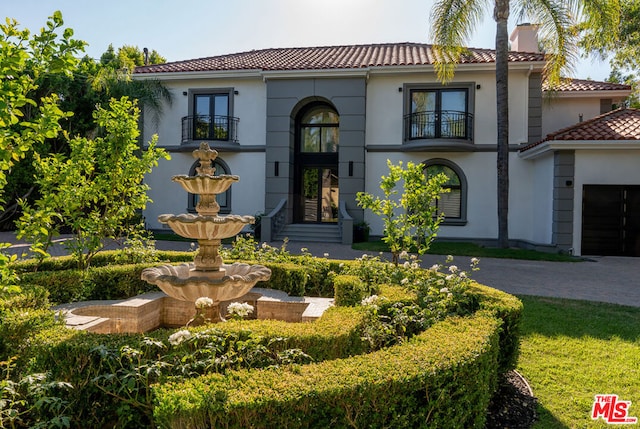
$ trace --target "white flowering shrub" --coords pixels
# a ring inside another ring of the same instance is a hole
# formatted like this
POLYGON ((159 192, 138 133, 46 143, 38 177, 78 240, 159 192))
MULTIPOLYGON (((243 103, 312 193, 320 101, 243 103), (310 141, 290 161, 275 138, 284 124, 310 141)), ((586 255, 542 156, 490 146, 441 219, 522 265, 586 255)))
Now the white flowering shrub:
POLYGON ((213 307, 214 303, 214 302, 211 298, 207 297, 200 297, 195 301, 195 305, 196 309, 201 309, 213 307))
POLYGON ((233 302, 228 305, 227 310, 228 313, 232 318, 241 319, 246 317, 253 313, 254 308, 251 304, 245 303, 233 302))
POLYGON ((174 333, 168 337, 168 341, 170 344, 175 346, 178 345, 184 341, 189 339, 193 336, 189 330, 181 330, 174 333))

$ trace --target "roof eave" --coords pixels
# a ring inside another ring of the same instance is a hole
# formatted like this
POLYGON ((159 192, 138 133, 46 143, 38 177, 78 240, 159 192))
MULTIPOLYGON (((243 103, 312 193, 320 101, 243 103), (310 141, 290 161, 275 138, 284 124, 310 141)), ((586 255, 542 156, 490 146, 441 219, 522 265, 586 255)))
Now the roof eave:
POLYGON ((631 90, 593 90, 571 91, 558 91, 546 90, 543 92, 553 94, 554 97, 563 98, 592 98, 596 97, 601 98, 605 97, 608 98, 626 98, 631 94, 631 90))
POLYGON ((518 153, 522 159, 533 159, 538 158, 543 155, 558 150, 626 150, 633 149, 640 150, 640 140, 574 140, 570 141, 562 140, 549 140, 524 151, 518 153))
POLYGON ((132 79, 147 80, 145 79, 168 80, 183 80, 221 78, 262 78, 262 70, 258 69, 249 69, 247 70, 197 71, 183 72, 171 72, 149 73, 135 73, 131 75, 132 79))

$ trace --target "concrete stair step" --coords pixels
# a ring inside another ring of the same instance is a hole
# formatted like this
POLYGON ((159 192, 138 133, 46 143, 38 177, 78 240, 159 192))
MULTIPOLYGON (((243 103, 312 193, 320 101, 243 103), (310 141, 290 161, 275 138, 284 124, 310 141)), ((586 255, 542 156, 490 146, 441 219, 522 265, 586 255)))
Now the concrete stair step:
POLYGON ((292 242, 308 241, 309 242, 325 242, 340 243, 342 240, 340 231, 337 225, 309 224, 290 224, 285 226, 281 232, 275 236, 275 240, 282 240, 287 237, 292 242))

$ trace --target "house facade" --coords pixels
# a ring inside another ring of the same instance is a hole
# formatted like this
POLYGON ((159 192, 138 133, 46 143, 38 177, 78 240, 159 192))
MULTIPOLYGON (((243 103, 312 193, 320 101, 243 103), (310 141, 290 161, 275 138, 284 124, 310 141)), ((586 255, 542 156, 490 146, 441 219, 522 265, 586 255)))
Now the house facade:
MULTIPOLYGON (((383 234, 382 220, 358 207, 355 197, 360 190, 380 195, 379 179, 388 172, 387 161, 423 163, 426 173, 446 172, 449 192, 437 203, 446 216, 437 236, 441 239, 496 243, 497 234, 495 51, 471 48, 457 69, 453 81, 444 86, 436 79, 431 45, 408 43, 261 50, 136 68, 134 79, 160 79, 175 95, 158 122, 145 115, 144 141, 158 133, 159 145, 170 151, 172 160, 162 162, 147 179, 152 200, 144 214, 149 229, 164 229, 157 219, 160 214, 193 211, 196 196, 188 195, 170 177, 195 172, 195 160, 190 153, 204 140, 219 152, 216 173, 240 175, 240 181, 218 199, 222 213, 262 214, 262 240, 294 239, 351 242, 353 225, 366 220, 373 236, 383 234)), ((509 63, 510 192, 509 233, 514 245, 584 254, 640 254, 631 248, 633 230, 627 226, 636 213, 623 208, 610 218, 623 216, 616 233, 625 237, 613 246, 613 235, 588 232, 600 223, 592 218, 607 189, 597 186, 615 186, 625 208, 640 184, 640 134, 632 125, 640 123, 638 113, 628 108, 621 119, 626 124, 613 143, 613 133, 598 137, 592 122, 607 123, 607 114, 631 92, 628 86, 577 80, 568 81, 551 94, 542 81, 544 54, 512 51, 509 63), (584 195, 598 203, 583 210, 584 195), (567 126, 582 130, 577 133, 557 134, 567 126), (590 244, 583 249, 584 236, 590 244), (583 231, 584 215, 588 229, 583 231)), ((512 46, 527 46, 524 39, 518 28, 514 34, 512 46)))

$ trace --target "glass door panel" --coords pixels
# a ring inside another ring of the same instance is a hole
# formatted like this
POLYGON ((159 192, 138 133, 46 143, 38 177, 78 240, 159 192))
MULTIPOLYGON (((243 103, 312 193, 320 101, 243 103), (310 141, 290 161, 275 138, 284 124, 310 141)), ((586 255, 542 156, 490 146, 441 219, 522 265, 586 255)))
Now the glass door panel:
POLYGON ((314 168, 303 168, 303 181, 302 186, 303 196, 302 201, 304 217, 303 222, 337 222, 338 212, 339 191, 337 169, 312 167, 314 168))

